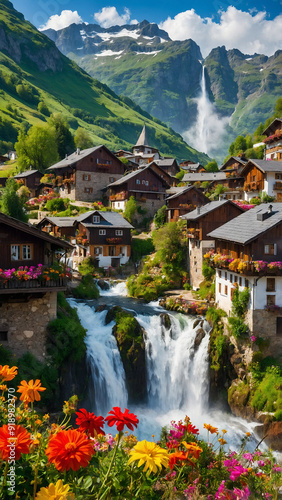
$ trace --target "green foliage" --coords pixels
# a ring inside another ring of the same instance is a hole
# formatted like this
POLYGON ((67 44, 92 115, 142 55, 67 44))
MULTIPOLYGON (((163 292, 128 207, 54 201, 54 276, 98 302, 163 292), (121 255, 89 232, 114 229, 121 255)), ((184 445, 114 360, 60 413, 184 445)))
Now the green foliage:
POLYGON ((274 201, 274 197, 267 195, 267 193, 265 192, 263 192, 261 197, 262 201, 262 203, 267 203, 272 202, 274 201))
POLYGON ((58 158, 56 135, 55 130, 46 125, 43 126, 35 125, 30 128, 27 135, 23 129, 19 132, 18 141, 15 145, 18 157, 18 165, 22 170, 26 170, 31 166, 41 172, 43 172, 50 166, 58 161, 59 157, 58 158))
POLYGON ((53 113, 48 120, 48 125, 49 123, 50 128, 55 130, 55 135, 57 147, 58 154, 60 159, 65 158, 65 155, 73 152, 75 148, 74 138, 70 130, 69 124, 65 117, 60 113, 53 113))
POLYGON ((215 283, 208 280, 206 280, 202 282, 199 287, 199 290, 197 290, 197 293, 202 300, 208 299, 206 300, 211 300, 215 298, 215 283))
POLYGON ((134 215, 136 214, 137 210, 137 204, 135 199, 134 196, 131 196, 126 204, 126 206, 124 212, 124 216, 131 224, 133 221, 134 215))
POLYGON ((246 312, 249 301, 250 295, 250 290, 247 288, 240 292, 238 287, 236 287, 234 291, 234 292, 232 300, 232 314, 237 317, 240 318, 244 318, 244 316, 246 312))
POLYGON ((282 421, 282 409, 278 410, 277 410, 274 415, 274 417, 276 421, 282 421))
POLYGON ((217 184, 216 188, 215 186, 214 195, 214 199, 218 199, 220 195, 224 193, 224 192, 228 190, 229 189, 225 188, 222 184, 217 184))
POLYGON ((80 148, 82 150, 93 147, 93 141, 91 137, 87 131, 83 128, 82 127, 78 127, 74 137, 74 141, 76 148, 80 148))
POLYGON ((6 183, 0 203, 1 209, 3 213, 21 221, 26 222, 28 221, 28 216, 24 210, 23 206, 24 204, 24 199, 22 199, 18 196, 17 191, 18 186, 16 182, 13 178, 9 178, 6 183))
POLYGON ((37 108, 40 113, 46 116, 50 116, 50 112, 48 107, 44 101, 40 101, 37 108))
POLYGON ((215 274, 215 269, 208 265, 208 263, 204 260, 202 267, 202 273, 205 279, 207 280, 211 280, 211 279, 215 274))
POLYGON ((177 172, 175 175, 175 176, 178 180, 182 181, 183 178, 185 174, 186 173, 184 169, 180 169, 180 172, 177 172))
POLYGON ((65 209, 66 207, 66 203, 64 199, 62 198, 54 198, 52 199, 47 201, 46 205, 45 206, 46 210, 51 211, 61 211, 65 209))
POLYGON ((20 84, 16 86, 16 91, 19 97, 23 100, 29 103, 34 104, 38 102, 38 94, 34 87, 32 87, 28 84, 20 84))
POLYGON ((71 307, 66 300, 63 293, 59 292, 58 295, 58 318, 50 322, 47 329, 48 333, 47 342, 47 352, 50 357, 51 355, 54 366, 60 367, 62 363, 68 360, 73 361, 80 361, 83 357, 86 351, 86 347, 84 343, 84 339, 87 331, 81 325, 76 309, 71 307))
POLYGON ((250 200, 250 204, 259 205, 262 203, 261 199, 257 197, 255 197, 250 200))
POLYGON ((95 272, 95 267, 93 258, 90 256, 85 259, 79 264, 79 273, 84 276, 85 275, 93 275, 95 272))
POLYGON ((159 209, 158 210, 156 213, 154 217, 154 221, 157 229, 158 228, 159 228, 165 224, 166 220, 166 205, 165 205, 159 209))
MULTIPOLYGON (((281 367, 273 366, 267 368, 262 380, 257 383, 255 389, 251 395, 250 402, 251 406, 260 411, 266 411, 271 412, 282 411, 282 393, 281 389, 282 385, 282 378, 281 367)), ((281 413, 277 414, 280 415, 281 413)))
POLYGON ((206 165, 205 166, 205 170, 209 172, 215 172, 219 171, 218 166, 218 164, 216 160, 214 159, 211 161, 206 165))
POLYGON ((221 360, 227 347, 228 343, 228 339, 223 333, 224 330, 222 318, 226 316, 226 314, 223 310, 214 308, 215 307, 209 307, 206 314, 206 318, 213 327, 210 336, 209 348, 211 363, 210 365, 212 370, 219 371, 221 364, 221 360))
POLYGON ((228 320, 229 324, 231 327, 231 332, 233 336, 237 339, 241 337, 245 336, 248 334, 249 330, 248 326, 245 324, 242 318, 234 317, 231 316, 228 320))
POLYGON ((99 292, 98 288, 93 279, 93 276, 90 274, 85 274, 82 278, 81 282, 77 287, 73 289, 73 294, 75 298, 88 300, 93 299, 97 299, 99 296, 99 292))
POLYGON ((143 256, 151 254, 154 250, 154 246, 153 243, 152 238, 142 239, 138 238, 134 238, 133 237, 131 246, 132 252, 132 259, 135 263, 136 262, 140 261, 143 256))

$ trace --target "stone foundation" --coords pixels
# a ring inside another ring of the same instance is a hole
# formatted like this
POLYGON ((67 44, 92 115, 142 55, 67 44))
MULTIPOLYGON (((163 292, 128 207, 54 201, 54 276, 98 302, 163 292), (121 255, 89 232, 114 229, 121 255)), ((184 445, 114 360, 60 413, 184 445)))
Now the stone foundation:
POLYGON ((32 353, 38 360, 43 361, 46 354, 45 347, 47 330, 46 329, 49 322, 57 317, 57 292, 49 292, 40 297, 32 297, 28 300, 23 302, 24 295, 19 295, 19 298, 10 299, 1 297, 2 304, 0 308, 0 332, 2 336, 1 344, 12 351, 18 358, 27 352, 32 353), (7 336, 7 340, 3 339, 7 336))
POLYGON ((246 322, 250 328, 251 334, 269 340, 269 345, 266 350, 264 354, 269 355, 277 356, 278 353, 281 352, 282 346, 282 334, 277 333, 277 317, 281 317, 281 312, 269 312, 265 310, 258 309, 253 311, 249 309, 246 315, 246 322))

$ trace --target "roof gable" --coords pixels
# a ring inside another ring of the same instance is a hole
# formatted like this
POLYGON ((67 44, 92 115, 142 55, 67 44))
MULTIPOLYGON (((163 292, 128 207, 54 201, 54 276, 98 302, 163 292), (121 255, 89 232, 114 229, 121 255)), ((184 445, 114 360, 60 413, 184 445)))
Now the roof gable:
POLYGON ((129 173, 125 175, 116 181, 112 183, 111 183, 106 187, 110 188, 113 186, 120 186, 124 184, 129 180, 133 178, 137 178, 145 171, 149 169, 151 173, 155 176, 162 182, 165 187, 169 187, 169 185, 166 180, 161 177, 161 175, 160 175, 151 168, 151 164, 148 164, 148 165, 140 167, 140 168, 129 173))
POLYGON ((270 124, 262 133, 262 135, 266 135, 269 136, 273 134, 274 134, 277 129, 282 129, 282 119, 280 118, 275 118, 270 124))
POLYGON ((46 170, 50 170, 59 169, 70 167, 71 167, 78 162, 97 151, 100 149, 105 149, 108 154, 123 165, 123 164, 120 159, 116 156, 104 145, 100 145, 95 147, 94 147, 83 150, 80 151, 79 148, 73 153, 62 160, 53 165, 46 170))
POLYGON ((221 209, 224 205, 229 204, 237 208, 238 208, 238 212, 244 212, 244 210, 236 204, 234 203, 230 200, 219 200, 217 201, 213 201, 201 207, 197 207, 195 210, 188 213, 182 216, 181 218, 187 220, 198 220, 205 217, 206 216, 211 212, 215 210, 221 209))
POLYGON ((77 223, 80 223, 85 226, 89 228, 110 227, 124 228, 133 229, 133 227, 120 213, 116 212, 106 211, 101 211, 96 210, 88 212, 82 214, 76 218, 77 223), (93 222, 93 216, 100 216, 100 222, 93 222))
POLYGON ((147 146, 149 145, 147 137, 146 127, 145 123, 144 126, 140 135, 135 146, 147 146))

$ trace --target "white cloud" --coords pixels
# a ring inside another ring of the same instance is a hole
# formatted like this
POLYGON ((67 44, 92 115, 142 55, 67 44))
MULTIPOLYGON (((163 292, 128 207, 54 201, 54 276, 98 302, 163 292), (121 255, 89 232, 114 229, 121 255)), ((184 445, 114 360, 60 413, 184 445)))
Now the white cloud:
POLYGON ((60 15, 53 15, 48 19, 47 23, 39 28, 41 30, 50 29, 59 30, 64 28, 74 23, 79 24, 83 22, 82 18, 81 17, 78 13, 77 11, 65 10, 63 10, 60 15))
POLYGON ((252 54, 256 52, 271 55, 282 46, 282 14, 271 20, 266 20, 266 12, 259 12, 255 13, 245 12, 237 9, 233 6, 229 6, 226 11, 221 11, 219 22, 215 22, 212 18, 201 18, 193 9, 177 14, 173 19, 169 17, 163 22, 159 26, 167 32, 172 40, 183 40, 191 38, 200 46, 203 56, 205 58, 214 47, 225 45, 227 49, 237 48, 244 53, 252 54))
POLYGON ((116 7, 103 7, 102 10, 94 14, 94 18, 98 23, 101 27, 106 28, 117 25, 121 26, 122 25, 127 24, 130 20, 130 11, 128 8, 124 8, 124 14, 120 15, 118 13, 116 7))

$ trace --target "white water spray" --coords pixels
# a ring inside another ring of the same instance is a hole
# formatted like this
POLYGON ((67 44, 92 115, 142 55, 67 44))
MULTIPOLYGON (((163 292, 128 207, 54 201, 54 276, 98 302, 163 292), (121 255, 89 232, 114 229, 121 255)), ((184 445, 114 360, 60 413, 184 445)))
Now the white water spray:
POLYGON ((182 134, 187 143, 194 147, 194 148, 211 156, 218 154, 218 150, 223 142, 223 137, 226 131, 226 127, 229 121, 229 117, 221 117, 217 114, 215 105, 210 101, 206 87, 205 67, 203 64, 200 86, 200 94, 195 100, 197 107, 197 119, 194 125, 182 134))

